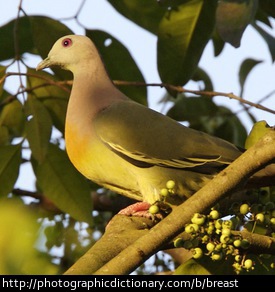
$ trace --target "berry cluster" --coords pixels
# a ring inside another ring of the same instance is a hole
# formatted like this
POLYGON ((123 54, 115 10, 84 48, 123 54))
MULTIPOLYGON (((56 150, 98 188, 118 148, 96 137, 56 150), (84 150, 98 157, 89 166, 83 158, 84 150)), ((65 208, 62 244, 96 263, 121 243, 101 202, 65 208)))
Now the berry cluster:
POLYGON ((184 240, 181 238, 176 239, 174 242, 175 247, 183 247, 192 251, 194 259, 199 259, 205 256, 209 256, 214 261, 219 261, 228 259, 230 257, 234 258, 233 268, 237 274, 244 269, 248 271, 253 269, 253 261, 242 251, 245 250, 249 247, 249 242, 246 240, 234 235, 232 231, 236 229, 239 222, 235 216, 229 219, 221 219, 218 210, 212 209, 208 215, 206 215, 195 213, 191 220, 191 222, 185 226, 185 232, 189 234, 190 238, 188 240, 184 240))
MULTIPOLYGON (((177 238, 174 242, 174 247, 183 247, 191 251, 194 259, 199 259, 207 255, 213 261, 230 260, 235 273, 239 274, 246 271, 248 272, 255 269, 255 257, 249 252, 250 242, 242 236, 241 230, 244 229, 252 233, 257 233, 275 237, 275 190, 269 188, 261 189, 256 195, 256 199, 251 203, 233 203, 229 211, 232 215, 224 217, 219 213, 219 206, 213 207, 207 215, 196 213, 193 216, 190 223, 185 226, 185 234, 188 234, 187 238, 177 238)), ((166 182, 166 188, 163 188, 160 193, 162 197, 162 201, 165 202, 167 197, 176 193, 174 191, 176 183, 172 180, 166 182)), ((268 261, 269 265, 268 269, 275 269, 275 257, 270 255, 260 254, 257 256, 262 258, 260 261, 264 267, 265 265, 262 260, 267 256, 272 259, 268 261)), ((153 205, 149 210, 152 214, 156 214, 161 211, 158 205, 153 205)))
MULTIPOLYGON (((275 211, 266 213, 267 211, 260 213, 251 213, 251 208, 247 203, 239 205, 239 211, 229 219, 221 218, 219 212, 216 208, 212 208, 209 214, 205 215, 203 214, 195 213, 192 218, 190 223, 185 226, 185 232, 190 235, 186 241, 181 238, 177 238, 174 242, 174 247, 183 247, 192 251, 194 259, 199 259, 205 256, 209 256, 213 261, 230 260, 234 261, 232 265, 234 272, 238 274, 244 271, 252 271, 255 267, 255 262, 249 255, 248 250, 250 246, 250 242, 246 239, 242 237, 239 231, 241 226, 243 227, 250 224, 253 224, 252 233, 256 226, 262 225, 267 228, 274 227, 275 211)), ((272 261, 270 268, 274 269, 275 264, 272 261)))

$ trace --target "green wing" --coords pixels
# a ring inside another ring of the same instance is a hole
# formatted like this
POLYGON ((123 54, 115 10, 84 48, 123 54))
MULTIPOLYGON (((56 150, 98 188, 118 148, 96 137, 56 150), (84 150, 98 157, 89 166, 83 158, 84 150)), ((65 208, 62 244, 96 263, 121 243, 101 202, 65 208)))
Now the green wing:
POLYGON ((240 155, 241 151, 234 145, 226 141, 192 129, 184 126, 168 117, 137 103, 130 101, 124 101, 115 103, 97 114, 94 123, 96 133, 105 145, 122 157, 137 165, 144 166, 155 165, 176 168, 187 168, 199 166, 206 164, 213 166, 230 163, 240 155))

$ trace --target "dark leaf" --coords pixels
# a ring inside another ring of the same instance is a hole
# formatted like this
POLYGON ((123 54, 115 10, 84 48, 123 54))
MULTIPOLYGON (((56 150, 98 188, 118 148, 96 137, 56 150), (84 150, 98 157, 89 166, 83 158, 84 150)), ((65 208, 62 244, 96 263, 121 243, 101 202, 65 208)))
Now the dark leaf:
POLYGON ((155 34, 157 34, 159 23, 167 9, 168 8, 161 5, 155 0, 123 0, 125 1, 108 0, 109 3, 120 13, 124 16, 138 25, 155 34))
POLYGON ((21 143, 16 145, 0 146, 0 197, 7 196, 12 190, 17 179, 19 173, 19 169, 21 164, 21 143))
POLYGON ((208 1, 196 0, 192 0, 182 5, 178 6, 177 10, 172 10, 166 13, 161 22, 159 27, 157 51, 158 51, 158 69, 162 82, 177 85, 185 85, 192 77, 197 68, 198 63, 205 47, 212 35, 214 29, 215 21, 216 1, 212 0, 208 1))
POLYGON ((32 90, 32 94, 34 95, 44 104, 51 116, 53 124, 57 129, 64 133, 65 123, 66 110, 70 92, 70 87, 63 85, 58 85, 58 81, 56 77, 44 71, 40 71, 36 72, 35 70, 28 68, 28 72, 30 75, 27 79, 28 88, 32 90))
POLYGON ((179 95, 176 100, 175 104, 167 113, 167 115, 174 119, 178 121, 187 121, 193 125, 200 124, 203 117, 207 117, 212 116, 216 113, 218 108, 210 98, 204 97, 186 97, 183 95, 179 95))
POLYGON ((54 42, 61 37, 65 35, 74 34, 69 28, 59 21, 53 19, 48 17, 42 16, 30 16, 29 19, 31 27, 33 40, 35 46, 39 54, 42 58, 46 57, 54 42))
POLYGON ((260 34, 263 37, 267 44, 272 58, 273 63, 275 60, 275 38, 259 26, 256 24, 253 25, 253 26, 260 34))
POLYGON ((247 78, 247 77, 253 68, 258 64, 262 62, 261 60, 256 60, 252 59, 248 58, 250 59, 245 59, 242 63, 240 67, 239 74, 239 81, 241 89, 241 93, 240 96, 243 96, 244 86, 245 82, 247 78))
POLYGON ((5 41, 1 41, 0 57, 0 61, 10 59, 17 58, 25 52, 34 53, 35 50, 33 41, 31 28, 30 23, 28 17, 23 17, 13 20, 8 23, 0 28, 0 39, 5 41), (16 38, 14 36, 15 27, 17 27, 16 38))
POLYGON ((275 18, 275 1, 273 0, 266 0, 262 1, 259 1, 259 7, 268 15, 274 18, 275 18))
MULTIPOLYGON (((6 69, 8 69, 4 66, 0 66, 0 79, 1 81, 2 77, 3 79, 6 73, 6 69)), ((0 98, 3 93, 3 89, 5 81, 5 80, 2 82, 0 82, 0 98)), ((1 97, 0 99, 1 101, 1 97)))
POLYGON ((200 88, 200 90, 213 91, 213 86, 212 81, 210 77, 204 69, 198 68, 195 72, 192 79, 193 80, 197 82, 203 82, 204 86, 199 86, 200 88))
POLYGON ((177 267, 173 274, 176 275, 211 275, 211 273, 207 270, 207 266, 205 266, 205 267, 198 262, 193 259, 191 259, 189 260, 177 267))
POLYGON ((247 138, 247 133, 246 129, 237 116, 235 115, 227 108, 220 106, 218 111, 217 114, 217 122, 216 127, 214 130, 213 135, 217 136, 230 142, 238 146, 243 148, 245 144, 246 136, 247 138))
POLYGON ((51 118, 47 110, 43 104, 34 96, 29 94, 26 102, 24 106, 24 110, 27 117, 26 130, 27 139, 28 139, 33 156, 38 162, 42 162, 44 160, 48 150, 49 141, 51 136, 52 127, 52 123, 51 118))
POLYGON ((217 31, 217 29, 216 29, 213 34, 212 39, 213 44, 214 48, 214 56, 216 57, 220 55, 225 46, 225 43, 220 36, 217 31))
POLYGON ((62 211, 71 215, 74 219, 90 223, 92 222, 92 203, 89 186, 87 180, 76 170, 67 157, 66 153, 53 144, 50 143, 46 159, 40 164, 34 165, 34 169, 37 179, 37 183, 44 195, 48 198, 62 211))
MULTIPOLYGON (((33 42, 37 50, 39 55, 44 59, 47 55, 53 45, 59 38, 70 34, 74 34, 69 28, 59 21, 53 19, 48 17, 40 16, 30 16, 29 19, 31 25, 33 42)), ((53 70, 58 77, 65 80, 72 79, 71 72, 63 70, 59 68, 53 68, 53 70)))
POLYGON ((0 107, 0 124, 1 126, 5 126, 8 130, 10 138, 10 140, 16 137, 22 136, 22 134, 24 127, 25 121, 25 117, 23 111, 23 107, 21 103, 16 99, 4 105, 2 109, 0 107))

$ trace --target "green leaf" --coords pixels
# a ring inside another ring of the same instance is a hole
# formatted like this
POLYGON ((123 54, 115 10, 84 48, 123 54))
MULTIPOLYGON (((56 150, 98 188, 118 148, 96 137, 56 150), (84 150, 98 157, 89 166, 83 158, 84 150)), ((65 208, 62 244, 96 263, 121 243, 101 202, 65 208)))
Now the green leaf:
MULTIPOLYGON (((0 56, 0 61, 15 58, 17 58, 26 52, 34 54, 40 54, 44 58, 46 57, 54 42, 59 38, 65 35, 74 33, 70 29, 61 22, 48 17, 40 16, 24 16, 10 22, 0 28, 0 39, 1 39, 6 41, 1 43, 0 56), (15 27, 17 31, 16 38, 14 36, 15 27)), ((61 79, 71 79, 71 72, 60 69, 52 69, 61 79)))
POLYGON ((10 100, 9 99, 12 95, 13 94, 9 92, 4 89, 3 89, 1 94, 0 97, 0 104, 2 108, 4 106, 2 105, 6 103, 10 100))
POLYGON ((26 102, 24 106, 25 113, 28 120, 26 124, 26 132, 27 138, 29 142, 33 157, 39 162, 42 162, 47 154, 49 142, 51 135, 52 127, 52 123, 51 118, 47 110, 43 104, 36 98, 33 95, 29 94, 26 102))
POLYGON ((174 105, 167 113, 168 116, 178 121, 188 121, 193 126, 201 123, 201 119, 204 117, 214 116, 218 109, 218 108, 215 104, 210 98, 206 97, 186 97, 183 95, 179 95, 174 105))
MULTIPOLYGON (((145 81, 142 74, 134 60, 129 52, 119 41, 109 34, 103 31, 97 30, 87 30, 86 35, 92 39, 99 51, 107 68, 109 74, 111 78, 116 80, 131 81, 140 82, 144 83, 145 81)), ((120 86, 120 90, 124 92, 128 96, 134 100, 142 104, 147 105, 147 90, 145 86, 136 87, 132 86, 120 86)))
POLYGON ((274 18, 275 18, 275 4, 274 0, 267 0, 263 1, 259 1, 259 7, 268 15, 274 18))
POLYGON ((167 7, 163 6, 155 0, 126 0, 122 1, 112 0, 107 0, 118 12, 138 25, 151 32, 154 34, 157 34, 159 23, 164 14, 167 10, 167 7))
POLYGON ((191 259, 182 264, 178 267, 177 268, 173 274, 176 275, 211 275, 211 273, 202 265, 198 262, 197 262, 193 259, 191 259))
MULTIPOLYGON (((0 65, 0 80, 5 76, 7 67, 3 66, 0 65)), ((3 93, 3 89, 5 81, 5 80, 2 82, 0 82, 0 97, 3 93)))
POLYGON ((233 114, 231 110, 225 107, 221 106, 219 106, 219 108, 216 114, 216 118, 214 117, 213 116, 213 121, 211 121, 211 123, 216 122, 216 127, 214 128, 213 135, 217 136, 230 142, 240 147, 244 147, 246 136, 247 138, 247 133, 246 129, 240 120, 237 116, 233 114))
POLYGON ((158 54, 158 69, 162 82, 177 85, 184 85, 191 79, 195 72, 203 51, 205 47, 212 35, 214 29, 215 21, 216 1, 214 0, 207 1, 199 0, 193 0, 185 3, 185 4, 178 6, 176 10, 167 11, 160 24, 158 36, 157 52, 158 54))
POLYGON ((52 98, 51 97, 43 99, 43 103, 44 105, 47 109, 50 115, 54 126, 64 135, 65 125, 66 112, 67 108, 68 101, 63 99, 55 98, 54 97, 52 98))
MULTIPOLYGON (((42 16, 31 16, 29 18, 31 26, 33 42, 39 54, 43 59, 45 58, 55 42, 61 37, 65 35, 74 34, 70 29, 61 22, 51 18, 42 16)), ((68 80, 73 78, 71 72, 57 68, 52 69, 59 78, 63 80, 68 80)))
POLYGON ((15 58, 17 54, 21 55, 26 52, 34 53, 34 45, 32 37, 32 34, 28 17, 22 17, 11 21, 0 28, 0 39, 6 41, 1 41, 0 56, 0 61, 15 58), (14 38, 14 34, 15 28, 17 28, 16 39, 14 38))
POLYGON ((258 64, 262 62, 261 60, 256 60, 252 59, 248 58, 250 59, 245 59, 242 63, 240 67, 239 74, 239 80, 241 89, 241 93, 240 96, 243 96, 244 86, 245 80, 246 82, 247 77, 253 68, 258 64))
POLYGON ((212 39, 212 40, 214 48, 214 56, 216 57, 220 55, 225 46, 225 43, 220 36, 217 31, 217 30, 216 28, 213 34, 212 39))
POLYGON ((88 223, 92 223, 92 204, 88 182, 74 167, 69 160, 66 153, 53 144, 50 143, 46 159, 40 164, 34 165, 34 169, 37 179, 37 184, 47 198, 48 198, 62 211, 69 214, 78 221, 83 221, 88 223))
POLYGON ((50 257, 47 258, 45 255, 36 248, 37 242, 41 239, 37 237, 40 233, 37 215, 29 206, 24 205, 22 201, 17 200, 13 198, 14 199, 2 199, 0 202, 0 228, 1 232, 0 237, 0 251, 1 255, 0 268, 0 275, 7 275, 53 275, 58 273, 58 267, 52 263, 50 257))
POLYGON ((61 22, 57 20, 48 17, 42 16, 30 16, 29 19, 31 26, 33 41, 39 53, 42 58, 46 57, 54 42, 61 37, 65 36, 63 35, 74 34, 71 30, 61 22))
POLYGON ((223 260, 218 260, 216 261, 211 259, 211 256, 203 256, 203 257, 197 260, 196 261, 200 268, 199 272, 200 271, 203 271, 204 268, 207 273, 209 274, 216 275, 233 275, 235 274, 232 266, 234 259, 234 257, 229 257, 225 259, 227 260, 221 259, 223 260))
POLYGON ((266 42, 268 46, 272 59, 273 63, 275 60, 275 40, 274 36, 273 36, 266 32, 266 31, 256 24, 253 24, 253 26, 264 39, 266 42))
POLYGON ((216 21, 217 29, 220 35, 224 41, 229 43, 236 48, 240 46, 242 36, 246 28, 254 18, 256 12, 258 7, 258 0, 220 0, 218 4, 216 15, 216 21))
POLYGON ((2 109, 0 113, 0 125, 2 126, 6 126, 9 132, 10 139, 21 136, 24 128, 25 118, 23 111, 23 107, 21 103, 16 99, 6 104, 2 109))
POLYGON ((239 119, 230 110, 226 108, 221 106, 217 106, 210 98, 206 97, 185 97, 184 95, 180 95, 177 99, 174 106, 167 112, 167 115, 176 120, 181 121, 185 121, 189 122, 189 126, 194 129, 205 132, 214 136, 220 137, 237 145, 243 148, 247 134, 247 133, 245 128, 239 119))
POLYGON ((44 71, 39 71, 37 72, 29 67, 27 72, 31 75, 27 79, 27 85, 29 89, 32 89, 32 94, 36 96, 38 100, 42 102, 48 110, 48 111, 51 116, 53 124, 57 129, 64 133, 65 123, 66 110, 70 92, 70 87, 64 85, 60 86, 56 77, 44 71))
POLYGON ((0 180, 1 184, 0 191, 0 197, 7 196, 12 190, 17 179, 19 173, 19 169, 21 162, 21 144, 16 144, 18 145, 14 145, 0 146, 0 180))
POLYGON ((204 83, 204 87, 203 88, 200 84, 200 90, 213 91, 213 86, 212 81, 207 72, 200 68, 197 68, 197 69, 194 74, 192 80, 197 81, 197 82, 202 81, 204 83))
POLYGON ((10 137, 8 128, 5 126, 1 126, 0 124, 0 145, 6 145, 10 144, 10 137))

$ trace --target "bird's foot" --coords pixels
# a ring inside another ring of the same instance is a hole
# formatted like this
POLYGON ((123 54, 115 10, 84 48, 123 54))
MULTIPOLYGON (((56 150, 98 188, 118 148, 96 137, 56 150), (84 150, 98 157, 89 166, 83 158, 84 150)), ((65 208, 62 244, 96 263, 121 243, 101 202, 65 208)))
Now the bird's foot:
POLYGON ((152 205, 146 202, 138 202, 136 203, 128 206, 120 211, 118 214, 129 216, 145 217, 154 221, 158 221, 164 218, 169 212, 167 212, 167 205, 160 202, 158 202, 154 205, 152 205), (158 206, 158 210, 161 211, 156 213, 151 212, 151 207, 154 206, 158 206))
POLYGON ((119 212, 118 214, 129 216, 133 216, 144 217, 148 218, 148 215, 150 215, 149 210, 149 209, 151 206, 152 205, 146 202, 139 202, 128 206, 120 211, 119 212))
MULTIPOLYGON (((151 220, 155 223, 162 220, 167 214, 171 212, 171 208, 166 204, 162 202, 156 202, 156 203, 152 205, 146 202, 138 202, 131 205, 130 205, 123 209, 118 212, 118 214, 128 216, 133 216, 146 218, 151 220), (156 213, 149 210, 151 206, 158 206, 160 212, 156 213)), ((106 230, 109 226, 110 221, 107 225, 106 230)))

